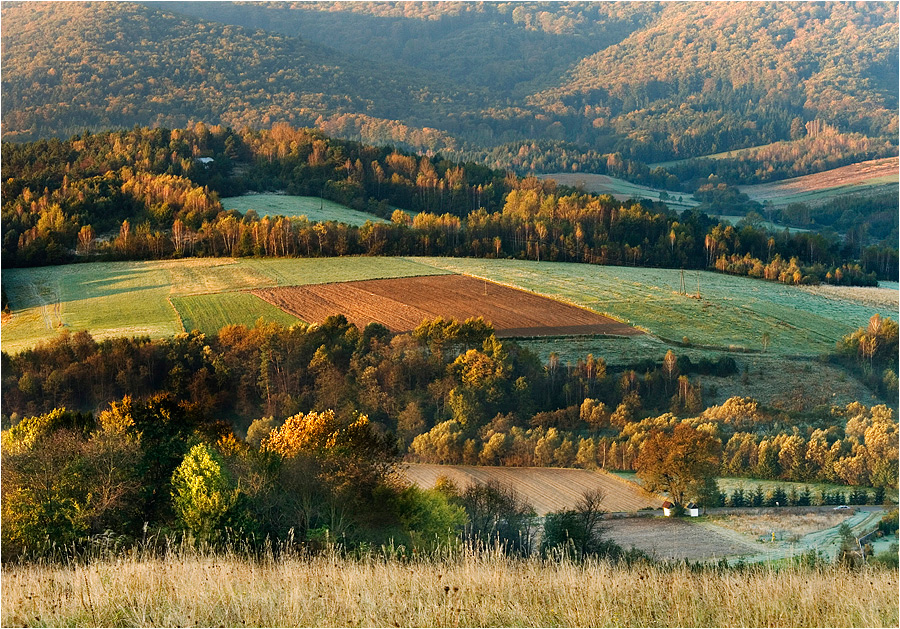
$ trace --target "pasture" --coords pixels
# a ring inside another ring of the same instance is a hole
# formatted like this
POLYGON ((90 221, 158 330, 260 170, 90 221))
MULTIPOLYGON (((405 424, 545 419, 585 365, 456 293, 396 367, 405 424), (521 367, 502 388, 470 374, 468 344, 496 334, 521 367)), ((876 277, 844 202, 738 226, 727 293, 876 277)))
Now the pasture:
POLYGON ((407 481, 425 489, 433 488, 440 477, 447 477, 461 490, 474 483, 499 482, 514 489, 518 495, 533 506, 538 515, 542 516, 553 511, 573 508, 587 491, 599 490, 604 493, 603 508, 610 512, 632 512, 646 507, 661 508, 662 498, 648 494, 636 484, 605 472, 570 468, 528 467, 508 467, 418 464, 408 463, 403 465, 402 474, 407 481))
POLYGON ((625 180, 605 175, 586 173, 552 173, 537 176, 541 179, 552 179, 562 185, 579 188, 587 192, 598 194, 608 194, 621 201, 637 198, 644 198, 656 201, 663 201, 671 208, 679 211, 693 208, 700 203, 689 193, 679 193, 666 191, 632 183, 625 180))
POLYGON ((297 323, 300 319, 276 307, 270 305, 251 293, 243 292, 224 292, 171 297, 171 301, 181 319, 184 331, 198 330, 208 335, 215 334, 225 325, 236 324, 253 327, 257 320, 261 319, 287 327, 297 323))
POLYGON ((466 274, 542 294, 613 317, 669 341, 711 349, 763 351, 763 333, 769 333, 768 354, 813 356, 830 351, 842 336, 866 324, 874 312, 895 318, 897 313, 886 308, 872 308, 859 302, 813 294, 782 284, 710 272, 687 272, 685 278, 689 292, 695 292, 699 276, 702 299, 679 294, 681 273, 674 269, 598 266, 584 264, 459 258, 411 258, 447 271, 466 274))
POLYGON ((596 334, 637 335, 640 331, 594 312, 506 286, 461 275, 441 275, 375 280, 259 290, 256 294, 274 305, 310 322, 321 322, 329 315, 340 312, 361 329, 371 322, 381 323, 395 333, 411 331, 424 320, 438 318, 462 320, 480 316, 491 323, 499 337, 536 336, 559 334, 596 334))
POLYGON ((316 197, 264 193, 266 194, 250 194, 234 197, 227 197, 220 200, 225 210, 236 210, 243 214, 252 209, 261 217, 266 216, 274 217, 279 216, 294 218, 304 216, 311 222, 326 222, 331 221, 359 226, 368 221, 379 223, 389 222, 370 213, 359 211, 329 200, 316 197))

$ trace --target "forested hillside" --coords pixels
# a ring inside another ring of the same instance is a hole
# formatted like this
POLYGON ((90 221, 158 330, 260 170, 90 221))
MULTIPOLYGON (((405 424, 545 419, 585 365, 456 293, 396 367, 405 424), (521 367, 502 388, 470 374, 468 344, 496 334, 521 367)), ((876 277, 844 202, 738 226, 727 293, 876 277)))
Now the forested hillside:
MULTIPOLYGON (((524 258, 537 260, 680 268, 708 268, 793 284, 827 283, 868 285, 897 276, 897 252, 892 246, 874 245, 860 234, 846 239, 812 233, 771 233, 750 223, 735 228, 699 211, 677 213, 656 201, 619 201, 608 195, 594 195, 470 163, 459 163, 329 138, 317 131, 277 125, 270 130, 240 132, 199 123, 188 129, 143 128, 31 143, 3 143, 3 266, 56 264, 77 259, 151 259, 188 256, 252 256, 427 255, 524 258), (392 221, 358 226, 223 210, 220 196, 268 190, 320 196, 392 221)), ((723 184, 701 191, 711 198, 731 196, 723 184)))
POLYGON ((5 140, 65 136, 87 129, 140 125, 184 126, 190 121, 265 128, 279 121, 318 127, 337 137, 478 155, 505 144, 492 163, 507 169, 518 159, 521 146, 537 141, 569 142, 567 159, 518 161, 522 168, 594 170, 614 152, 622 159, 656 162, 827 134, 838 139, 812 146, 817 157, 787 170, 782 155, 756 155, 750 168, 728 170, 750 180, 815 172, 831 165, 896 154, 898 49, 897 18, 893 4, 721 3, 204 3, 3 4, 3 120, 5 140))

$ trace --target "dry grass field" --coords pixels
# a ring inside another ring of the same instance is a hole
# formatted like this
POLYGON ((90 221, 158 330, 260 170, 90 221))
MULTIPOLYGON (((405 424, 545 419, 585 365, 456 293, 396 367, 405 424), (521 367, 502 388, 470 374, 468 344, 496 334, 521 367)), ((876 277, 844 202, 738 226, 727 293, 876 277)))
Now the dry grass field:
POLYGON ((599 489, 604 493, 603 508, 610 512, 621 512, 636 511, 645 507, 661 508, 662 499, 645 493, 637 484, 604 472, 575 469, 533 467, 529 468, 422 464, 404 464, 403 472, 406 479, 422 488, 432 488, 441 476, 447 477, 462 489, 475 482, 497 481, 512 488, 522 497, 532 504, 539 515, 559 510, 573 508, 586 491, 599 489))
POLYGON ((226 555, 214 556, 181 551, 164 558, 130 557, 62 567, 31 565, 5 567, 3 574, 2 626, 129 626, 142 627, 347 626, 404 627, 558 626, 663 627, 746 626, 889 627, 898 625, 897 570, 861 570, 758 567, 742 571, 694 570, 684 567, 557 562, 511 559, 493 554, 464 554, 448 559, 415 559, 409 562, 374 558, 354 561, 333 556, 252 561, 226 555))
POLYGON ((851 511, 799 513, 776 513, 728 515, 715 517, 714 522, 718 525, 751 537, 769 536, 774 532, 779 539, 794 536, 799 538, 814 532, 823 530, 838 526, 853 515, 851 511))
POLYGON ((330 315, 340 312, 361 329, 370 322, 382 323, 394 332, 411 331, 424 320, 439 317, 461 320, 480 316, 492 323, 499 337, 591 334, 626 335, 642 334, 639 330, 608 317, 545 297, 492 282, 461 275, 433 275, 416 277, 263 289, 254 292, 257 296, 307 322, 320 322, 330 315))

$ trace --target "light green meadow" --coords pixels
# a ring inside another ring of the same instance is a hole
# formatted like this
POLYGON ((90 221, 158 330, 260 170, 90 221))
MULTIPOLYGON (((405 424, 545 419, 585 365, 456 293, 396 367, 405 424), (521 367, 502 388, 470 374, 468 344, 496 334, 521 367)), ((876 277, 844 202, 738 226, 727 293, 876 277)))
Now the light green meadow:
POLYGON ((261 217, 268 215, 272 217, 276 216, 295 217, 306 216, 310 222, 325 222, 332 221, 360 226, 366 222, 385 223, 385 220, 372 214, 356 210, 335 202, 317 197, 284 195, 278 194, 251 194, 235 197, 227 197, 220 200, 226 210, 236 210, 243 214, 252 209, 261 217))
POLYGON ((181 298, 193 295, 213 295, 268 287, 441 274, 445 271, 403 258, 348 257, 344 258, 260 259, 206 258, 141 262, 104 262, 33 268, 3 270, 2 282, 13 314, 0 331, 3 352, 15 353, 52 338, 65 328, 70 331, 87 330, 97 339, 127 336, 167 337, 194 328, 206 331, 218 329, 221 322, 252 323, 258 318, 280 321, 271 305, 255 297, 209 297, 187 300, 181 298))

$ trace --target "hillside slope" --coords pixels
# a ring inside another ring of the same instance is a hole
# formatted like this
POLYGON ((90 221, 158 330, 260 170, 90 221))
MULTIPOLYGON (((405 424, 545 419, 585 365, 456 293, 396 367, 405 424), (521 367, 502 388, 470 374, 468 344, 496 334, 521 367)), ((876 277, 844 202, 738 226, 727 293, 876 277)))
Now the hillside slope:
POLYGON ((897 137, 897 16, 892 3, 814 5, 807 3, 384 3, 55 3, 3 3, 3 122, 5 139, 32 139, 112 126, 155 125, 182 126, 190 120, 262 127, 281 121, 322 126, 329 134, 372 142, 395 142, 428 149, 482 148, 537 139, 573 141, 585 149, 622 152, 623 156, 648 161, 696 156, 797 137, 813 119, 838 130, 882 138, 897 137))
POLYGON ((238 126, 267 127, 282 120, 299 126, 315 124, 319 115, 364 114, 369 118, 434 123, 446 112, 441 102, 453 102, 455 107, 471 108, 473 95, 448 88, 420 72, 385 71, 381 66, 291 37, 198 20, 158 10, 165 5, 146 6, 130 3, 16 3, 3 6, 2 86, 4 139, 27 139, 76 133, 83 130, 140 125, 184 126, 194 120, 238 126))

